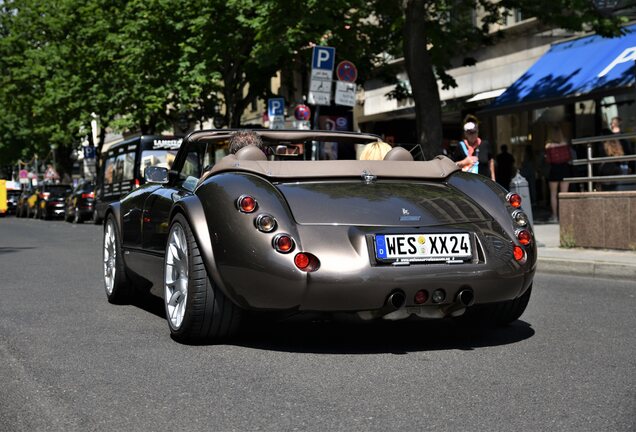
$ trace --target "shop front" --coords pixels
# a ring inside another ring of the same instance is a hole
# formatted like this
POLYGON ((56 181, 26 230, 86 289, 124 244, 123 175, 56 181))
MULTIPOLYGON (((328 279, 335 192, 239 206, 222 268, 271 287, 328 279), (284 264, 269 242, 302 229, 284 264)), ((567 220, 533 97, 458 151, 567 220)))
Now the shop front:
MULTIPOLYGON (((547 52, 489 106, 479 112, 479 116, 486 119, 493 127, 494 139, 498 146, 507 144, 516 161, 516 166, 530 183, 533 202, 536 206, 545 207, 549 205, 546 177, 548 168, 544 160, 544 150, 549 130, 558 125, 566 139, 595 136, 610 133, 612 118, 622 119, 622 132, 636 131, 635 77, 636 69, 636 24, 624 28, 625 33, 622 37, 608 39, 595 35, 554 43, 547 52)), ((578 190, 578 185, 570 185, 571 191, 578 190)), ((627 150, 631 151, 633 144, 627 143, 627 150)), ((585 148, 575 149, 584 153, 585 148)), ((583 153, 576 158, 584 158, 583 153)))

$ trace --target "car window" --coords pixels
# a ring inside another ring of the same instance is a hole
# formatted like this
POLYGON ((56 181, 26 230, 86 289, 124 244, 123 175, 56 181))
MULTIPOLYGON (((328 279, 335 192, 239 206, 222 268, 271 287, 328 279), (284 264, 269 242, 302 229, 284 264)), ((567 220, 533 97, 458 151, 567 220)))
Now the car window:
POLYGON ((71 192, 71 187, 68 185, 50 185, 45 187, 45 191, 50 193, 52 195, 50 196, 58 197, 65 196, 66 194, 71 192))
POLYGON ((106 184, 112 184, 113 182, 113 174, 115 158, 114 156, 107 159, 104 165, 104 179, 103 183, 106 184))
POLYGON ((158 166, 170 169, 175 158, 177 150, 144 150, 141 157, 140 172, 141 177, 143 178, 145 173, 145 169, 150 166, 158 166))

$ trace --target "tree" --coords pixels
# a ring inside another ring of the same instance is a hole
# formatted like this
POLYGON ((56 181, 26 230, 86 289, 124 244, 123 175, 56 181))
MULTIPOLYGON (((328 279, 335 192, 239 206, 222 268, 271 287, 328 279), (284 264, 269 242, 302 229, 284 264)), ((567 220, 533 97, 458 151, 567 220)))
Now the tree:
MULTIPOLYGON (((455 81, 445 72, 454 66, 451 61, 460 57, 462 63, 455 66, 475 64, 474 60, 460 55, 477 47, 493 43, 503 35, 491 32, 493 24, 500 23, 511 10, 518 9, 526 16, 535 17, 544 24, 574 31, 592 30, 603 36, 611 37, 621 34, 620 25, 628 20, 623 16, 607 16, 595 8, 593 3, 588 0, 541 1, 535 0, 503 0, 499 2, 484 0, 403 0, 401 11, 404 15, 403 34, 406 70, 411 84, 416 116, 417 136, 426 156, 430 158, 441 152, 441 140, 442 136, 440 104, 437 77, 447 86, 456 86, 455 81), (481 22, 478 26, 472 19, 472 12, 479 8, 484 13, 481 22)), ((399 20, 394 11, 393 19, 399 20)))

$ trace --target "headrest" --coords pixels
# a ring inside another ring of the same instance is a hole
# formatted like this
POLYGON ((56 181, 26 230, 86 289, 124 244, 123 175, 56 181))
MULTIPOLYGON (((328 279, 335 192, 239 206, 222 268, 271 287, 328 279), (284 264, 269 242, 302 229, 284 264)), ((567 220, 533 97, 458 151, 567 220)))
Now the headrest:
POLYGON ((397 161, 414 161, 414 160, 410 152, 402 147, 394 147, 385 155, 384 160, 397 161))
POLYGON ((267 157, 261 149, 254 145, 249 145, 244 147, 237 151, 235 155, 238 160, 261 161, 266 161, 267 157))

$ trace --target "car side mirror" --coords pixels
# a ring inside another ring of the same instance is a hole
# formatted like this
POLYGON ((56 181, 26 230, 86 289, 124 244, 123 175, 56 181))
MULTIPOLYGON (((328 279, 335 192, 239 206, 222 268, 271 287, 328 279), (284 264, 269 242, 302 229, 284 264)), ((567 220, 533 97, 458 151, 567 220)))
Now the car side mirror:
POLYGON ((166 184, 169 180, 168 169, 164 167, 154 166, 145 168, 145 179, 148 183, 161 184, 166 184))

